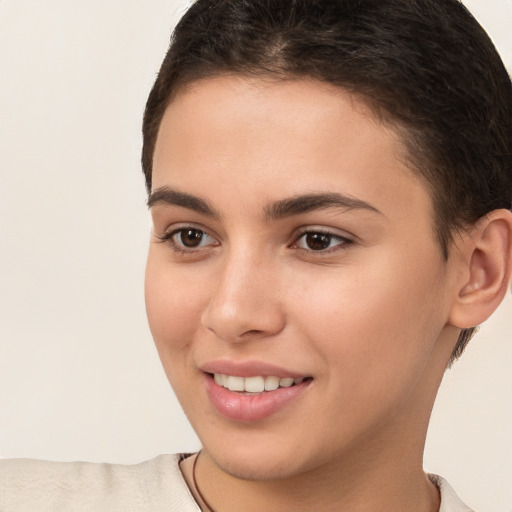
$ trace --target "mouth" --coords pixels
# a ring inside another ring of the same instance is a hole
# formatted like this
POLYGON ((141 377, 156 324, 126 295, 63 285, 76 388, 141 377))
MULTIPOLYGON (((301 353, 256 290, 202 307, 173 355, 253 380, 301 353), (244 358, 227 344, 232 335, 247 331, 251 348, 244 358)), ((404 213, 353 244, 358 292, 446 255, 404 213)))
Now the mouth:
POLYGON ((311 377, 290 377, 268 376, 258 376, 244 377, 240 376, 216 373, 210 373, 209 376, 212 377, 216 384, 230 391, 248 395, 258 395, 267 392, 271 392, 283 388, 289 388, 298 385, 307 380, 311 380, 311 377))
POLYGON ((278 413, 293 410, 306 395, 313 378, 300 376, 257 375, 243 376, 224 373, 214 373, 204 372, 206 389, 210 402, 221 416, 234 422, 253 423, 269 419, 278 413))

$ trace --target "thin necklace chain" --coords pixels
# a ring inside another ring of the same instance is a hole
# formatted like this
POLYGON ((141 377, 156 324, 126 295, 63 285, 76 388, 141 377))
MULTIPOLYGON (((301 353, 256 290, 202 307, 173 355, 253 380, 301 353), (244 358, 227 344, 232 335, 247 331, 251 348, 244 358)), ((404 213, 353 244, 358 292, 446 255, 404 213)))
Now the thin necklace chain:
POLYGON ((192 475, 193 483, 197 493, 202 501, 206 506, 209 512, 215 512, 215 511, 211 506, 204 496, 201 492, 197 483, 196 476, 196 465, 199 458, 200 453, 201 455, 201 449, 196 456, 194 460, 192 471, 192 475))

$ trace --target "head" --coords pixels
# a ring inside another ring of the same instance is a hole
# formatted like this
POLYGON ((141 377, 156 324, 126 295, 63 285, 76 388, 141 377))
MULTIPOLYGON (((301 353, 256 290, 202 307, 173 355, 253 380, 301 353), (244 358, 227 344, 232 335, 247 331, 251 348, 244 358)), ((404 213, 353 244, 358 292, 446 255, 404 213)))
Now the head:
MULTIPOLYGON (((152 187, 153 156, 159 128, 166 108, 179 91, 200 80, 228 75, 286 80, 309 77, 354 93, 367 105, 378 120, 392 127, 400 136, 406 149, 405 157, 411 169, 422 179, 432 198, 432 226, 444 259, 448 258, 456 233, 469 227, 486 214, 498 208, 510 209, 512 202, 512 89, 510 79, 489 37, 463 5, 455 0, 351 0, 294 1, 272 0, 199 0, 194 3, 175 29, 171 44, 147 103, 143 127, 144 141, 142 161, 148 193, 152 187)), ((452 357, 457 359, 476 329, 471 328, 462 331, 452 357)))
POLYGON ((146 285, 148 317, 159 353, 177 395, 206 449, 235 474, 256 478, 282 477, 325 464, 336 451, 339 460, 365 460, 360 450, 369 450, 367 463, 389 458, 387 450, 414 452, 418 463, 431 406, 447 363, 461 352, 472 332, 500 303, 510 278, 512 104, 510 80, 489 39, 467 11, 453 0, 203 0, 196 1, 177 27, 170 48, 148 100, 144 121, 143 162, 155 230, 149 252, 146 285), (285 378, 283 388, 251 398, 222 389, 268 385, 285 378), (286 389, 286 378, 298 378, 297 385, 286 389), (222 374, 237 377, 224 383, 222 374))

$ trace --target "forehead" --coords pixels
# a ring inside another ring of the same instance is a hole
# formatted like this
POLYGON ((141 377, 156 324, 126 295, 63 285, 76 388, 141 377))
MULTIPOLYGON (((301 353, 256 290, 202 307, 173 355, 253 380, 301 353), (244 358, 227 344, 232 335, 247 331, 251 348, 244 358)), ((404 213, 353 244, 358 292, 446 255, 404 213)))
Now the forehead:
POLYGON ((340 192, 371 202, 381 211, 384 204, 402 214, 408 203, 415 198, 423 208, 423 216, 431 208, 427 190, 406 163, 404 146, 400 137, 391 127, 380 122, 361 98, 343 89, 311 79, 276 81, 229 76, 199 81, 180 91, 168 107, 162 121, 155 148, 153 178, 154 189, 170 185, 223 201, 255 201, 278 200, 285 196, 336 189, 340 192))
MULTIPOLYGON (((370 108, 371 100, 362 95, 328 83, 310 78, 300 79, 280 79, 269 77, 253 78, 237 75, 223 75, 216 77, 197 80, 179 89, 164 114, 158 135, 164 130, 176 128, 179 121, 181 131, 192 128, 197 136, 208 121, 215 130, 209 133, 210 137, 220 136, 240 121, 244 128, 244 134, 263 135, 260 129, 264 127, 280 131, 284 130, 291 135, 305 135, 310 138, 309 127, 320 124, 336 124, 339 130, 341 122, 346 125, 366 124, 365 131, 367 136, 377 141, 385 138, 387 143, 393 144, 398 152, 403 150, 400 137, 389 123, 384 123, 370 108), (198 119, 204 121, 199 126, 193 122, 198 119)), ((318 138, 325 137, 329 130, 318 132, 318 138)), ((343 145, 343 139, 339 138, 337 142, 343 145)))

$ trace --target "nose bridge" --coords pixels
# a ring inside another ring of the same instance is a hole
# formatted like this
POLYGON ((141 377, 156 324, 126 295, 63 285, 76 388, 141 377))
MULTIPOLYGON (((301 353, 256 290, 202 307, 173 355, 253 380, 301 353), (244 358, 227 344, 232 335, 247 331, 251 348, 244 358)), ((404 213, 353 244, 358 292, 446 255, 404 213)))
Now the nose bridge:
POLYGON ((249 338, 270 336, 275 334, 283 328, 284 322, 284 316, 279 299, 276 284, 276 262, 261 250, 249 244, 245 243, 226 251, 226 254, 222 257, 218 273, 214 278, 210 299, 202 318, 204 326, 221 338, 227 341, 242 341, 249 338))

